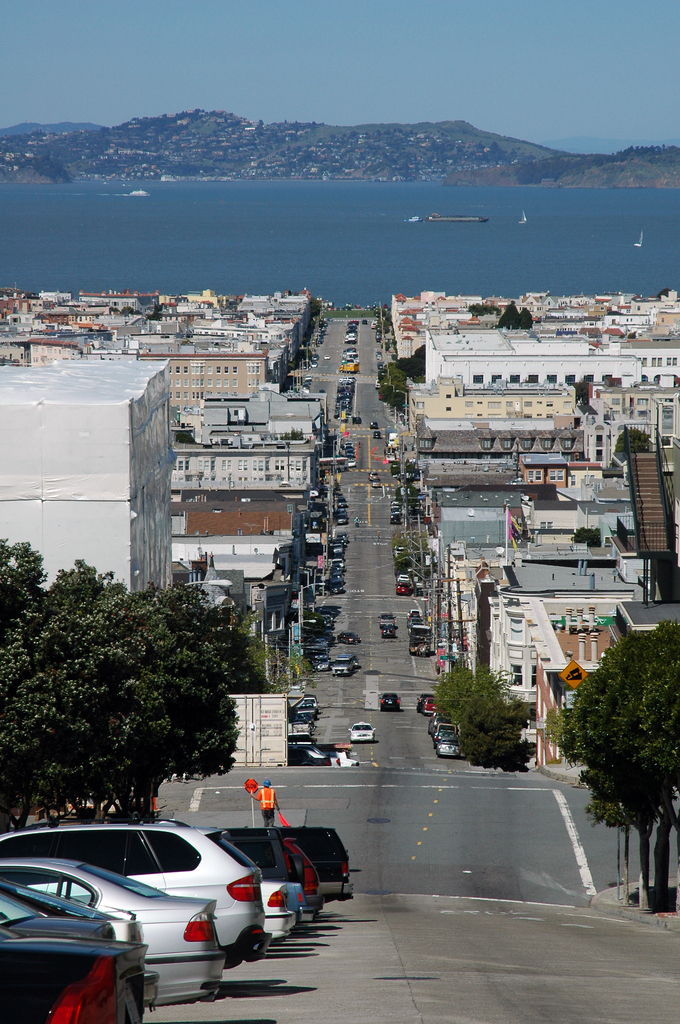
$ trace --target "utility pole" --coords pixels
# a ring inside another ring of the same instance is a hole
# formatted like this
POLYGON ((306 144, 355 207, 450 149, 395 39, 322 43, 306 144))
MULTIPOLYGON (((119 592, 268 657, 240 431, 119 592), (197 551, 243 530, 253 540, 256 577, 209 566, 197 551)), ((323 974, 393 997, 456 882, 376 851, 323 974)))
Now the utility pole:
POLYGON ((463 662, 464 660, 464 634, 461 605, 461 600, 460 583, 457 572, 455 581, 456 587, 456 611, 458 640, 459 656, 463 662))

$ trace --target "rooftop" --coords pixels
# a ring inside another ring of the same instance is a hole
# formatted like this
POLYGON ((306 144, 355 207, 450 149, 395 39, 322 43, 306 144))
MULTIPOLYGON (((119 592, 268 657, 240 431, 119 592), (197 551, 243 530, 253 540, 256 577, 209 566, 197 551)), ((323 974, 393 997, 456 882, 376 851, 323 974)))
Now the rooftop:
POLYGON ((109 361, 89 362, 62 360, 42 368, 17 368, 9 366, 0 366, 0 402, 6 405, 25 405, 42 402, 59 405, 113 405, 141 397, 151 379, 164 373, 166 363, 116 362, 109 361))

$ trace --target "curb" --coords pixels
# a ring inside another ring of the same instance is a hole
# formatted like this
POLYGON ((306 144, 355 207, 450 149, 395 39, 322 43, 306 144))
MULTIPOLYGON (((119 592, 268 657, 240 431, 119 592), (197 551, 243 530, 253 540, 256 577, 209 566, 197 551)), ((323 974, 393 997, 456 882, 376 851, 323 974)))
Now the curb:
POLYGON ((659 915, 652 913, 644 913, 612 903, 605 899, 613 890, 605 890, 598 893, 592 898, 590 906, 591 910, 604 916, 614 916, 642 924, 672 931, 680 931, 680 917, 669 914, 659 915))
POLYGON ((568 775, 549 765, 541 765, 536 768, 535 771, 553 780, 568 784, 578 788, 586 788, 577 776, 568 775))

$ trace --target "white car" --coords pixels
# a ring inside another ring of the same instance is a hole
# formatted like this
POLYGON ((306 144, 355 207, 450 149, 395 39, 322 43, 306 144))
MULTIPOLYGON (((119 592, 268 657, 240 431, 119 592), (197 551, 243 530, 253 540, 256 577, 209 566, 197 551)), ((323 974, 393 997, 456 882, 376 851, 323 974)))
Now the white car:
POLYGON ((360 763, 358 759, 351 758, 345 751, 338 751, 335 753, 330 755, 331 759, 331 765, 334 767, 358 767, 360 763))
POLYGON ((351 726, 349 730, 350 738, 350 742, 371 742, 375 741, 375 730, 369 723, 361 722, 351 726))
POLYGON ((324 358, 323 356, 324 360, 330 360, 330 355, 326 354, 325 353, 324 358))

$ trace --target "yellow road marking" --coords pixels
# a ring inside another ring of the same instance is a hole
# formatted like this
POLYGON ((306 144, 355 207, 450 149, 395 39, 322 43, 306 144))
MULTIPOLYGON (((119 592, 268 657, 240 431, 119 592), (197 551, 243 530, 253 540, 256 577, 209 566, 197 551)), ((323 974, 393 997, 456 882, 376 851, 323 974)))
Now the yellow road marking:
POLYGON ((433 799, 435 800, 433 801, 435 804, 439 802, 438 801, 437 799, 433 799))
POLYGON ((416 858, 414 854, 411 858, 413 860, 417 859, 416 858))
POLYGON ((419 845, 422 845, 422 841, 418 841, 417 844, 417 845, 421 846, 419 845))
POLYGON ((428 827, 423 827, 423 831, 427 831, 428 829, 428 827))
POLYGON ((433 816, 433 812, 429 812, 428 816, 431 816, 429 817, 433 816))
POLYGON ((370 527, 371 523, 371 506, 370 502, 368 502, 367 507, 367 523, 370 527))

